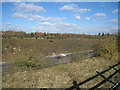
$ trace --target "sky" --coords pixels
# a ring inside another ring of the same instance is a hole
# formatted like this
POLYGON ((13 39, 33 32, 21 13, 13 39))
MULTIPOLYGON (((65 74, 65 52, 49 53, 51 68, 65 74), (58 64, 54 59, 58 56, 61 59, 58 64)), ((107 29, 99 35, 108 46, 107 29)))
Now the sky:
POLYGON ((33 32, 37 32, 56 33, 68 33, 87 34, 98 34, 99 32, 102 33, 114 33, 118 31, 118 2, 3 2, 2 5, 2 29, 3 31, 8 30, 20 31, 24 31, 28 33, 33 32))
POLYGON ((0 0, 3 2, 119 2, 119 0, 0 0))

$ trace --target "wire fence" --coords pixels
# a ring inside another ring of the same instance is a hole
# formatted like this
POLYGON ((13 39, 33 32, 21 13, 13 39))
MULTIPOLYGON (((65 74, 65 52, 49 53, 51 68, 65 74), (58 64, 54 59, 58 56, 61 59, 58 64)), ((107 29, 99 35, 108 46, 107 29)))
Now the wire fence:
POLYGON ((36 62, 36 61, 29 63, 29 60, 25 62, 17 62, 9 63, 2 65, 2 75, 11 74, 11 73, 20 72, 27 70, 36 69, 40 69, 49 67, 57 65, 64 64, 76 61, 77 60, 82 60, 88 58, 93 57, 95 52, 93 50, 89 50, 87 51, 82 51, 68 54, 65 56, 55 55, 57 56, 51 57, 52 56, 42 58, 41 61, 36 62))

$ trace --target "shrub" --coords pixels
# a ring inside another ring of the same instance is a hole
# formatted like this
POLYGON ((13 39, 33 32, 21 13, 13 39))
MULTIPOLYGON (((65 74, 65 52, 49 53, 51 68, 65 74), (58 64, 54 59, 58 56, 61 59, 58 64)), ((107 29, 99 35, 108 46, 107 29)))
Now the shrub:
POLYGON ((49 40, 49 42, 53 42, 53 40, 49 40))
POLYGON ((34 56, 29 56, 27 60, 21 61, 16 62, 15 64, 18 66, 23 66, 29 68, 34 68, 37 67, 35 68, 42 66, 40 64, 41 62, 33 57, 34 56))
POLYGON ((100 44, 95 46, 94 49, 97 53, 96 55, 99 56, 103 57, 107 59, 111 59, 116 57, 117 53, 117 40, 115 36, 110 36, 112 37, 106 37, 105 41, 104 42, 100 44))

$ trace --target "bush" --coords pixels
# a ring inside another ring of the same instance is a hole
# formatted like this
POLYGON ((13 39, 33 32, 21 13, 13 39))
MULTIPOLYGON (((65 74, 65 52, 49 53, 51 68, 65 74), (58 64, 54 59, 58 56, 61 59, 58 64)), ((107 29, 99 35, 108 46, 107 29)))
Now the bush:
POLYGON ((104 57, 106 59, 111 59, 116 57, 117 55, 117 38, 114 36, 110 36, 112 37, 106 37, 106 38, 104 42, 100 44, 95 46, 94 50, 97 52, 97 56, 104 57))
POLYGON ((49 42, 54 42, 51 40, 49 40, 49 42))
POLYGON ((21 61, 16 62, 15 64, 18 66, 23 66, 29 68, 35 68, 36 66, 36 68, 39 67, 40 67, 40 61, 35 59, 33 56, 29 56, 27 60, 21 61))

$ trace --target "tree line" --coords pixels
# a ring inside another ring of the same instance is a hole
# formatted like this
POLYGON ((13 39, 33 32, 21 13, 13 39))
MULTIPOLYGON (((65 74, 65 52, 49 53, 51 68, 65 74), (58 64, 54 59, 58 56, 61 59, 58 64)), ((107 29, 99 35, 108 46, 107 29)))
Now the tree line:
POLYGON ((98 35, 93 35, 81 34, 67 33, 49 33, 43 32, 45 33, 39 32, 34 32, 28 33, 21 31, 17 32, 19 31, 12 31, 8 30, 10 31, 0 31, 0 35, 3 36, 0 38, 7 39, 14 39, 12 38, 21 39, 62 39, 77 38, 83 38, 94 39, 98 38, 97 39, 103 38, 107 36, 115 35, 117 34, 112 34, 106 33, 108 34, 102 33, 98 33, 98 35))

